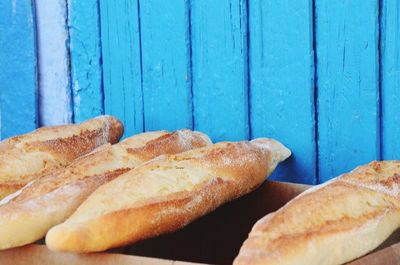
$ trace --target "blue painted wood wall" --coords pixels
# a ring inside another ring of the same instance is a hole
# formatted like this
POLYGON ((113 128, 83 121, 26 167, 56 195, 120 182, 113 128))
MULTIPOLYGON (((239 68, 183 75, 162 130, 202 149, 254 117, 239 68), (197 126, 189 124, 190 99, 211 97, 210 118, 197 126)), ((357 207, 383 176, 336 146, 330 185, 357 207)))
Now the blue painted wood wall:
MULTIPOLYGON (((204 131, 215 141, 249 139, 259 137, 275 137, 293 150, 293 157, 279 168, 273 177, 290 181, 309 183, 320 183, 357 166, 375 159, 400 159, 400 2, 396 0, 346 1, 314 0, 222 0, 218 1, 204 0, 91 0, 85 1, 67 0, 67 15, 64 19, 68 30, 70 102, 73 121, 78 122, 103 113, 113 114, 120 118, 127 127, 125 137, 146 130, 189 128, 204 131)), ((36 27, 34 0, 6 1, 0 3, 0 66, 3 70, 0 74, 0 138, 33 130, 41 117, 52 113, 42 113, 38 102, 37 61, 36 35, 42 30, 36 27)))

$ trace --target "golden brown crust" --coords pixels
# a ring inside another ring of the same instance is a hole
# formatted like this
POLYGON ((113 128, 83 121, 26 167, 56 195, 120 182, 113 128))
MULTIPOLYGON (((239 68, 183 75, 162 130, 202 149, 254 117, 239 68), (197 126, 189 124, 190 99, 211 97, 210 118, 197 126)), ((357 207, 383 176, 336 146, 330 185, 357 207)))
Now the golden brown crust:
MULTIPOLYGON (((10 201, 13 202, 21 202, 29 200, 36 197, 50 193, 55 190, 63 186, 74 182, 69 180, 62 177, 67 177, 62 171, 58 171, 58 173, 45 176, 40 182, 38 181, 34 183, 25 189, 17 196, 10 201)), ((87 186, 95 188, 103 184, 108 182, 122 174, 132 169, 127 167, 125 168, 120 168, 112 170, 107 171, 103 173, 89 176, 83 175, 78 179, 75 179, 76 182, 85 182, 92 183, 87 186)))
POLYGON ((400 181, 400 161, 373 161, 367 165, 361 166, 357 168, 351 172, 340 176, 340 180, 346 182, 351 183, 357 186, 360 186, 381 192, 395 197, 400 199, 399 185, 400 181))
POLYGON ((192 150, 176 155, 170 155, 157 158, 120 176, 116 179, 102 186, 91 195, 66 222, 51 229, 46 236, 46 243, 50 249, 61 251, 86 252, 100 251, 176 230, 225 203, 253 190, 265 180, 266 174, 270 173, 280 160, 284 159, 291 153, 278 142, 261 138, 255 142, 220 143, 215 145, 192 150))
POLYGON ((254 226, 248 238, 244 243, 234 264, 291 264, 295 262, 299 264, 339 264, 349 261, 362 255, 375 248, 392 232, 400 226, 400 203, 399 199, 400 189, 400 161, 393 161, 379 162, 375 161, 367 165, 362 166, 323 185, 317 186, 303 193, 276 212, 268 215, 257 222, 254 226), (330 257, 324 259, 324 255, 330 257))
POLYGON ((116 118, 109 116, 101 116, 77 125, 69 125, 40 128, 31 133, 10 138, 5 140, 0 143, 0 199, 10 193, 25 185, 29 182, 57 168, 63 167, 78 157, 90 152, 97 147, 109 142, 114 143, 122 136, 123 130, 123 126, 116 118))
MULTIPOLYGON (((47 244, 51 249, 64 251, 54 246, 63 244, 64 239, 71 248, 67 251, 82 252, 91 252, 94 250, 86 246, 94 244, 98 245, 96 251, 100 251, 129 244, 144 239, 175 231, 183 227, 193 220, 193 216, 201 216, 213 210, 223 203, 224 196, 208 196, 212 193, 219 194, 230 194, 234 190, 231 183, 219 179, 213 183, 205 183, 193 192, 183 192, 166 196, 163 200, 156 200, 140 206, 109 213, 91 221, 80 228, 75 229, 68 233, 64 233, 61 231, 57 238, 57 242, 51 242, 52 236, 46 239, 47 244), (127 233, 113 233, 119 230, 128 231, 127 233), (110 235, 105 237, 101 236, 101 241, 98 240, 100 235, 110 235), (188 215, 189 208, 194 210, 188 215), (198 197, 205 198, 199 201, 198 197)), ((52 231, 52 233, 57 233, 57 228, 52 231)))
POLYGON ((188 150, 196 148, 203 147, 205 142, 212 143, 206 135, 198 134, 197 137, 193 137, 190 135, 186 135, 186 138, 191 137, 190 142, 188 142, 184 135, 188 134, 189 130, 180 130, 175 132, 166 134, 158 138, 154 139, 150 141, 145 145, 140 147, 132 148, 128 148, 127 151, 128 153, 139 157, 143 160, 149 160, 160 155, 173 154, 179 153, 183 150, 188 150), (184 144, 187 145, 190 144, 190 148, 185 148, 184 144))
POLYGON ((32 182, 17 193, 12 194, 11 198, 7 198, 7 202, 0 201, 0 249, 8 248, 30 243, 43 237, 49 228, 63 221, 95 190, 100 186, 152 158, 164 153, 170 153, 179 152, 210 144, 208 138, 203 134, 186 130, 182 130, 170 133, 164 131, 144 133, 128 138, 116 145, 103 145, 92 152, 77 159, 64 168, 52 171, 48 174, 32 182), (128 151, 133 148, 141 149, 141 153, 128 151), (142 148, 149 144, 150 148, 142 148), (163 146, 157 143, 166 143, 163 146))
POLYGON ((102 137, 103 132, 102 128, 97 130, 89 131, 90 130, 83 131, 78 135, 74 135, 70 137, 57 139, 48 140, 40 142, 39 141, 30 143, 25 146, 26 150, 38 150, 44 152, 48 152, 57 157, 62 161, 71 161, 82 155, 87 153, 91 151, 98 146, 98 141, 105 143, 102 137))
POLYGON ((165 131, 159 132, 150 132, 144 133, 131 137, 116 145, 103 145, 92 152, 81 157, 75 160, 68 166, 65 169, 55 170, 46 175, 42 175, 39 180, 34 183, 22 192, 16 199, 30 198, 48 193, 60 187, 74 182, 80 180, 106 174, 109 172, 118 172, 121 174, 145 162, 162 154, 173 154, 204 146, 211 144, 210 140, 203 134, 187 130, 180 130, 169 133, 165 131), (131 146, 137 146, 139 143, 140 147, 135 147, 135 152, 131 146))
MULTIPOLYGON (((26 144, 26 150, 36 150, 48 152, 62 160, 72 161, 82 155, 90 152, 100 145, 107 143, 115 144, 119 140, 123 133, 124 129, 122 123, 113 117, 110 116, 103 118, 104 120, 96 129, 88 128, 86 129, 84 125, 90 122, 88 121, 77 126, 82 126, 82 128, 79 133, 63 138, 62 137, 41 141, 33 141, 26 144)), ((65 125, 63 126, 56 126, 56 128, 40 128, 38 132, 56 130, 56 131, 67 130, 73 125, 65 125)))
POLYGON ((17 190, 21 189, 22 187, 26 185, 26 183, 0 183, 0 199, 5 197, 10 194, 16 191, 17 190))

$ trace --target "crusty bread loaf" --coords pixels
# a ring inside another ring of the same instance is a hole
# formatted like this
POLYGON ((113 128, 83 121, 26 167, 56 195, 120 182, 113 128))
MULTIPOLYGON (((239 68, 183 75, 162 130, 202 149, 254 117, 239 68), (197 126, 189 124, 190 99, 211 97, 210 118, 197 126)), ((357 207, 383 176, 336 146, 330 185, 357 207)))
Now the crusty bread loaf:
POLYGON ((15 247, 33 242, 43 237, 51 227, 62 222, 71 215, 82 202, 96 189, 103 184, 130 170, 140 164, 162 154, 173 154, 211 144, 207 136, 201 133, 187 130, 182 130, 172 133, 164 131, 143 133, 129 138, 115 145, 104 145, 85 156, 79 158, 66 167, 55 171, 32 182, 17 192, 12 194, 0 201, 0 249, 15 247))
POLYGON ((376 248, 395 230, 400 226, 400 161, 387 161, 385 162, 375 162, 362 166, 327 183, 312 188, 306 191, 277 211, 266 216, 257 222, 244 243, 234 264, 239 265, 245 264, 284 265, 294 264, 299 265, 326 265, 341 264, 361 256, 376 248))
POLYGON ((278 142, 270 139, 258 139, 250 142, 226 142, 185 152, 180 154, 159 157, 122 175, 97 189, 77 210, 66 222, 52 228, 46 236, 46 244, 52 250, 60 251, 83 252, 101 251, 179 229, 195 219, 213 210, 223 203, 234 199, 253 190, 260 185, 279 163, 290 155, 290 151, 278 142))
POLYGON ((23 135, 13 137, 0 142, 0 199, 24 186, 32 180, 53 169, 63 167, 78 157, 90 152, 99 146, 109 142, 114 143, 118 142, 123 132, 123 125, 116 118, 109 116, 101 116, 76 125, 68 125, 39 128, 33 132, 23 135))

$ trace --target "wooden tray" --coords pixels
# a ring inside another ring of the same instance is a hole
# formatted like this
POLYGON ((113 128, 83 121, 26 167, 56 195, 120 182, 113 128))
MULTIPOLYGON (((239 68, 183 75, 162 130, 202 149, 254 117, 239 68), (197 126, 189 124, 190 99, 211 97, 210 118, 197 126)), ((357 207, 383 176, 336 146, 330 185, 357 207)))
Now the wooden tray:
MULTIPOLYGON (((294 197, 309 187, 305 185, 268 181, 254 192, 235 201, 222 206, 214 212, 197 220, 180 231, 148 240, 123 248, 115 249, 106 253, 87 254, 83 255, 51 252, 44 245, 36 244, 4 251, 0 251, 0 264, 12 265, 27 264, 37 265, 57 264, 64 265, 93 264, 97 265, 120 264, 164 265, 171 264, 179 265, 188 264, 231 264, 238 252, 241 245, 256 221, 265 215, 278 209, 294 197)), ((400 232, 389 238, 377 251, 349 264, 376 264, 385 265, 400 264, 400 244, 396 244, 399 240, 400 232)))

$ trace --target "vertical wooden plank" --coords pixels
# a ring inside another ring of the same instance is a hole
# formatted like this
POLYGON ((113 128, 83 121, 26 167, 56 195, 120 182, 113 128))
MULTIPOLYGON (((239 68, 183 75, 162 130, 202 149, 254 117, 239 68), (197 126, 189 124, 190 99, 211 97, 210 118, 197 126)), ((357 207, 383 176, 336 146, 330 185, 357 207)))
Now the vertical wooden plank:
POLYGON ((103 113, 102 77, 101 66, 100 24, 98 0, 88 0, 84 1, 76 0, 68 0, 68 24, 70 40, 71 85, 72 89, 72 95, 74 119, 75 122, 80 122, 103 113))
POLYGON ((145 126, 146 130, 168 129, 172 130, 184 127, 192 128, 192 115, 190 59, 190 47, 188 3, 184 0, 169 1, 159 0, 146 0, 140 2, 141 39, 142 49, 143 89, 145 126))
POLYGON ((35 15, 33 1, 29 0, 20 1, 4 0, 0 2, 0 105, 0 138, 4 139, 14 135, 28 132, 36 128, 37 124, 37 72, 35 15))
POLYGON ((381 30, 381 64, 382 108, 382 151, 383 159, 400 159, 400 47, 400 2, 396 0, 383 0, 382 3, 381 30))
POLYGON ((2 114, 1 108, 2 110, 2 106, 1 97, 0 98, 0 140, 4 139, 2 137, 2 115, 1 112, 2 114))
POLYGON ((192 25, 192 60, 193 82, 194 117, 195 129, 208 133, 214 141, 227 140, 240 140, 249 138, 248 113, 248 95, 247 46, 247 13, 245 0, 223 0, 219 1, 206 0, 202 1, 192 1, 191 21, 192 25))
POLYGON ((321 181, 325 181, 342 173, 349 171, 358 165, 366 163, 379 157, 379 122, 378 49, 378 1, 365 1, 361 0, 343 1, 316 0, 317 34, 318 79, 319 149, 319 174, 321 181))
POLYGON ((141 84, 140 48, 138 8, 138 1, 130 0, 100 0, 101 33, 103 68, 104 102, 105 113, 117 116, 124 123, 125 127, 125 131, 124 136, 129 136, 143 130, 143 104, 141 84))
POLYGON ((312 0, 286 1, 267 1, 257 0, 249 2, 250 32, 250 78, 251 128, 253 137, 272 137, 281 141, 292 150, 292 157, 283 165, 277 171, 271 178, 312 184, 316 183, 316 155, 314 111, 313 25, 312 0))
POLYGON ((69 59, 67 21, 67 4, 65 0, 56 0, 52 1, 42 0, 35 0, 36 4, 37 26, 38 59, 39 75, 39 101, 40 125, 54 125, 68 123, 72 122, 71 95, 69 77, 69 59))

